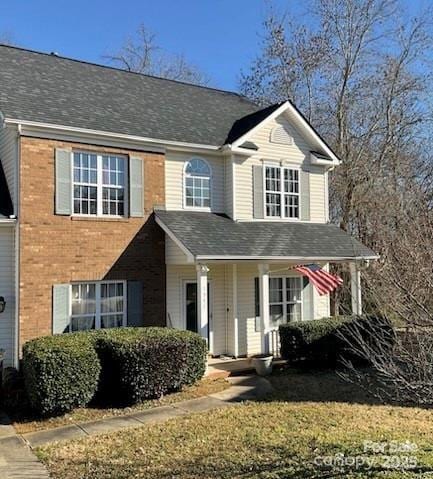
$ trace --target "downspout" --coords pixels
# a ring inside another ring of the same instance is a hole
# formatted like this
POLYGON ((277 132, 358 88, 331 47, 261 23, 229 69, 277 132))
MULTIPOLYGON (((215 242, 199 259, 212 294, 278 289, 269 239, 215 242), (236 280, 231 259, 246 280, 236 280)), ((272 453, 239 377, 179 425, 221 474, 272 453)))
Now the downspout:
POLYGON ((20 141, 22 130, 21 124, 17 124, 16 148, 15 177, 15 190, 14 194, 15 204, 15 208, 14 212, 17 219, 15 227, 15 240, 14 244, 15 250, 15 309, 15 348, 14 367, 18 369, 19 367, 19 356, 20 358, 19 349, 20 343, 19 339, 20 329, 19 325, 20 297, 20 291, 19 287, 20 283, 20 174, 21 152, 21 146, 20 141))

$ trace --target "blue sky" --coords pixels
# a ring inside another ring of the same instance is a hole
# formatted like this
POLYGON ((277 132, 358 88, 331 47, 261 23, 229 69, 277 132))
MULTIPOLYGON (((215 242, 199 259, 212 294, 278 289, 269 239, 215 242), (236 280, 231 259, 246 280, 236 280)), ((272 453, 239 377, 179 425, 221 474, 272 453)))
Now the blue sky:
MULTIPOLYGON (((48 52, 55 51, 61 55, 99 63, 103 62, 102 55, 119 47, 127 35, 135 31, 140 21, 157 34, 159 44, 170 53, 183 53, 189 60, 208 74, 216 87, 232 90, 236 90, 240 70, 247 68, 259 48, 261 24, 267 9, 267 2, 263 0, 59 0, 30 0, 12 1, 0 0, 0 33, 10 33, 17 44, 24 47, 48 52)), ((302 0, 273 0, 276 7, 294 14, 300 11, 302 0)), ((429 4, 432 0, 405 0, 410 9, 414 10, 429 4)))

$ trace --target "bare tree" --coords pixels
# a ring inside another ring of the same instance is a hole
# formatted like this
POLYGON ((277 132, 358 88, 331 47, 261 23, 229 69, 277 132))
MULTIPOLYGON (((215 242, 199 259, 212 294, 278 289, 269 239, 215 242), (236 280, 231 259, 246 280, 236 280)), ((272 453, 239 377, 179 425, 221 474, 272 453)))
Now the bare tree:
POLYGON ((141 23, 135 34, 127 38, 121 48, 115 53, 104 55, 105 60, 128 71, 142 73, 194 84, 205 85, 209 84, 209 78, 195 66, 190 64, 183 55, 171 55, 158 46, 155 35, 141 23))
MULTIPOLYGON (((241 91, 264 105, 291 97, 297 103, 342 159, 342 164, 332 174, 330 183, 331 217, 333 221, 368 245, 381 256, 380 261, 374 262, 363 272, 364 296, 368 310, 390 318, 407 333, 398 343, 392 354, 385 354, 380 348, 372 349, 371 344, 361 341, 363 335, 354 331, 348 343, 367 357, 381 379, 382 386, 393 384, 395 396, 407 401, 412 391, 415 402, 433 403, 432 345, 433 341, 433 216, 432 107, 430 97, 432 84, 430 72, 433 55, 431 32, 431 11, 427 10, 417 18, 403 15, 403 4, 396 0, 311 0, 306 2, 311 22, 307 25, 287 21, 286 17, 272 12, 265 22, 265 35, 262 49, 249 72, 241 75, 241 91), (421 399, 428 391, 429 397, 421 399)), ((335 313, 347 311, 350 295, 343 291, 336 298, 335 313)))

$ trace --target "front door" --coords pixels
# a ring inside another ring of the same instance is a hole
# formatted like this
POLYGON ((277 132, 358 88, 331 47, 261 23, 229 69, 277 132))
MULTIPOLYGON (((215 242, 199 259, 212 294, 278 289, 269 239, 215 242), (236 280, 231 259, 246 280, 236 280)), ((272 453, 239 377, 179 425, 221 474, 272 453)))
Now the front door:
MULTIPOLYGON (((200 334, 200 331, 198 323, 198 316, 197 293, 197 282, 185 282, 185 325, 187 330, 195 332, 200 334)), ((212 316, 211 309, 211 292, 210 283, 208 283, 208 341, 211 328, 211 320, 212 316)))

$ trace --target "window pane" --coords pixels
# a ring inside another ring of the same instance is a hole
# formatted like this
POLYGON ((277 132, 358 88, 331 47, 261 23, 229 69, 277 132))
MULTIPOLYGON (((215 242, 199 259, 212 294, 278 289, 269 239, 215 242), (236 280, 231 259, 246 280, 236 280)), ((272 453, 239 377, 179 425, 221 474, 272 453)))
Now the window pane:
POLYGON ((283 307, 282 303, 277 305, 270 305, 270 327, 273 328, 278 327, 283 321, 283 307))
POLYGON ((95 317, 93 316, 87 316, 83 317, 75 317, 71 318, 71 332, 80 331, 94 329, 95 327, 95 317))
POLYGON ((101 328, 108 328, 121 327, 123 324, 123 316, 122 314, 119 314, 115 315, 101 316, 101 328))
POLYGON ((123 287, 123 283, 101 283, 101 313, 123 313, 124 308, 123 287))
POLYGON ((270 278, 269 281, 269 299, 270 303, 275 303, 282 302, 283 300, 283 291, 282 286, 283 282, 282 278, 270 278))
POLYGON ((288 304, 287 307, 287 318, 288 322, 295 321, 299 321, 302 319, 301 316, 301 303, 297 303, 293 304, 288 304))
POLYGON ((279 192, 280 190, 280 168, 274 167, 266 167, 265 172, 265 186, 267 191, 275 192, 279 192))
POLYGON ((285 217, 292 218, 299 218, 299 196, 295 195, 285 195, 285 202, 284 211, 285 217))
POLYGON ((73 284, 72 287, 72 315, 93 314, 96 312, 96 288, 95 284, 73 284))
POLYGON ((275 194, 267 193, 266 196, 266 215, 270 217, 280 217, 281 215, 281 195, 279 194, 275 194))
POLYGON ((288 302, 292 302, 301 301, 301 290, 302 292, 301 283, 301 278, 287 278, 287 300, 288 302))

